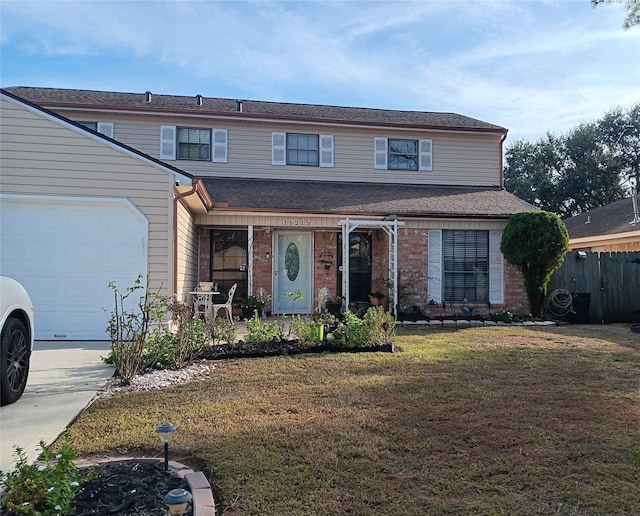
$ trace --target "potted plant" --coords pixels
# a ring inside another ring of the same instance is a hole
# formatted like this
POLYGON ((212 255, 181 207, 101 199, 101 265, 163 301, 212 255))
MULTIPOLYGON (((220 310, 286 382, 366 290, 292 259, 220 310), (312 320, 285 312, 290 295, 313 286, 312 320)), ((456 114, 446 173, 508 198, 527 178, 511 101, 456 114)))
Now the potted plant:
POLYGON ((376 306, 380 305, 385 296, 381 291, 375 291, 368 294, 369 300, 371 305, 376 306))
POLYGON ((243 318, 250 319, 253 315, 256 310, 261 310, 264 306, 264 301, 259 300, 256 296, 249 296, 239 300, 234 304, 241 309, 243 314, 243 318))
POLYGON ((339 318, 341 312, 344 298, 341 296, 336 296, 329 299, 326 304, 326 308, 329 313, 339 318))

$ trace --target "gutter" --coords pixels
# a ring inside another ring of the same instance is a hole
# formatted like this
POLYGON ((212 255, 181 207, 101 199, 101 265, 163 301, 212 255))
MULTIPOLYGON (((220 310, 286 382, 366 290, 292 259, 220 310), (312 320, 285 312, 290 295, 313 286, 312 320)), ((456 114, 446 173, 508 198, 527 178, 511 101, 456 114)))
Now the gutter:
POLYGON ((199 196, 208 212, 211 209, 210 200, 207 192, 203 184, 201 179, 194 179, 190 190, 182 193, 178 193, 174 196, 173 211, 173 235, 174 239, 173 246, 173 286, 172 290, 176 290, 178 281, 178 203, 185 198, 195 194, 199 196))

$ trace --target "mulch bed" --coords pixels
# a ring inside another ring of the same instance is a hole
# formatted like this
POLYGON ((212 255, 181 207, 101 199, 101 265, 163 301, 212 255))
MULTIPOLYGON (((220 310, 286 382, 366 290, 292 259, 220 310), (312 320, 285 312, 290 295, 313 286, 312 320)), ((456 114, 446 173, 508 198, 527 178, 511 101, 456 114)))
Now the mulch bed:
POLYGON ((317 353, 330 352, 337 353, 382 352, 394 352, 394 343, 385 343, 371 346, 349 347, 332 345, 326 342, 303 343, 298 340, 285 340, 276 342, 247 342, 241 341, 231 344, 219 344, 206 348, 198 355, 198 359, 217 360, 236 358, 250 358, 271 356, 294 355, 308 353, 317 353))
MULTIPOLYGON (((176 476, 170 471, 164 471, 164 463, 133 460, 126 461, 112 462, 81 469, 83 472, 94 467, 97 472, 96 478, 82 485, 81 491, 76 498, 76 515, 101 515, 154 516, 168 514, 168 508, 162 501, 164 496, 171 490, 181 488, 189 491, 187 481, 176 476)), ((190 503, 185 515, 193 515, 190 503)))

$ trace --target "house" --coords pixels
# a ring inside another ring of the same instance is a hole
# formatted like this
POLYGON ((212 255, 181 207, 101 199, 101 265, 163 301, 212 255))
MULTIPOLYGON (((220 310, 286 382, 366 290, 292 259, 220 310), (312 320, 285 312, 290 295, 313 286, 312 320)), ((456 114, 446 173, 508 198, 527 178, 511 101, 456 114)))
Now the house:
POLYGON ((607 205, 596 208, 588 212, 582 213, 564 220, 570 239, 569 246, 570 250, 582 251, 605 252, 640 251, 640 214, 638 208, 637 194, 635 194, 607 205))
POLYGON ((238 297, 261 292, 271 293, 274 313, 289 313, 292 304, 285 293, 300 290, 303 298, 294 305, 297 313, 311 313, 321 306, 326 294, 345 296, 347 304, 365 303, 370 290, 384 291, 388 308, 395 312, 411 306, 427 307, 471 303, 483 310, 508 309, 522 314, 528 310, 521 276, 500 254, 501 232, 512 214, 532 207, 503 189, 502 148, 507 129, 458 114, 386 110, 165 95, 18 87, 5 90, 13 103, 22 103, 32 119, 38 109, 41 117, 101 149, 77 154, 75 145, 46 138, 36 130, 28 152, 23 144, 21 158, 3 161, 2 191, 28 198, 32 196, 100 199, 106 196, 129 200, 162 189, 165 205, 144 213, 148 221, 162 213, 166 231, 148 228, 149 243, 163 241, 164 259, 157 260, 148 253, 149 283, 186 300, 198 281, 216 281, 223 292, 238 282, 238 297), (76 173, 64 174, 57 165, 53 179, 27 164, 41 153, 81 166, 76 173), (137 163, 119 163, 114 151, 137 163), (13 173, 4 178, 4 166, 13 167, 13 173))

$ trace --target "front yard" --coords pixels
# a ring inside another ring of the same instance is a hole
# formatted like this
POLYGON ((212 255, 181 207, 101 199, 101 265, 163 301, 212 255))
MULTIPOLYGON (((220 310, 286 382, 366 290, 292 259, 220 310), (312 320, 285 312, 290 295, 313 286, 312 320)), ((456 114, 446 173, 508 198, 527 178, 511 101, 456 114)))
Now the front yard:
POLYGON ((640 514, 640 337, 624 325, 607 326, 516 327, 398 330, 396 353, 320 354, 221 361, 209 379, 153 392, 137 392, 97 401, 71 426, 70 433, 80 455, 163 455, 154 428, 161 422, 171 421, 179 429, 171 444, 171 458, 203 471, 213 487, 219 513, 274 515, 308 514, 407 515, 442 514, 640 514))

